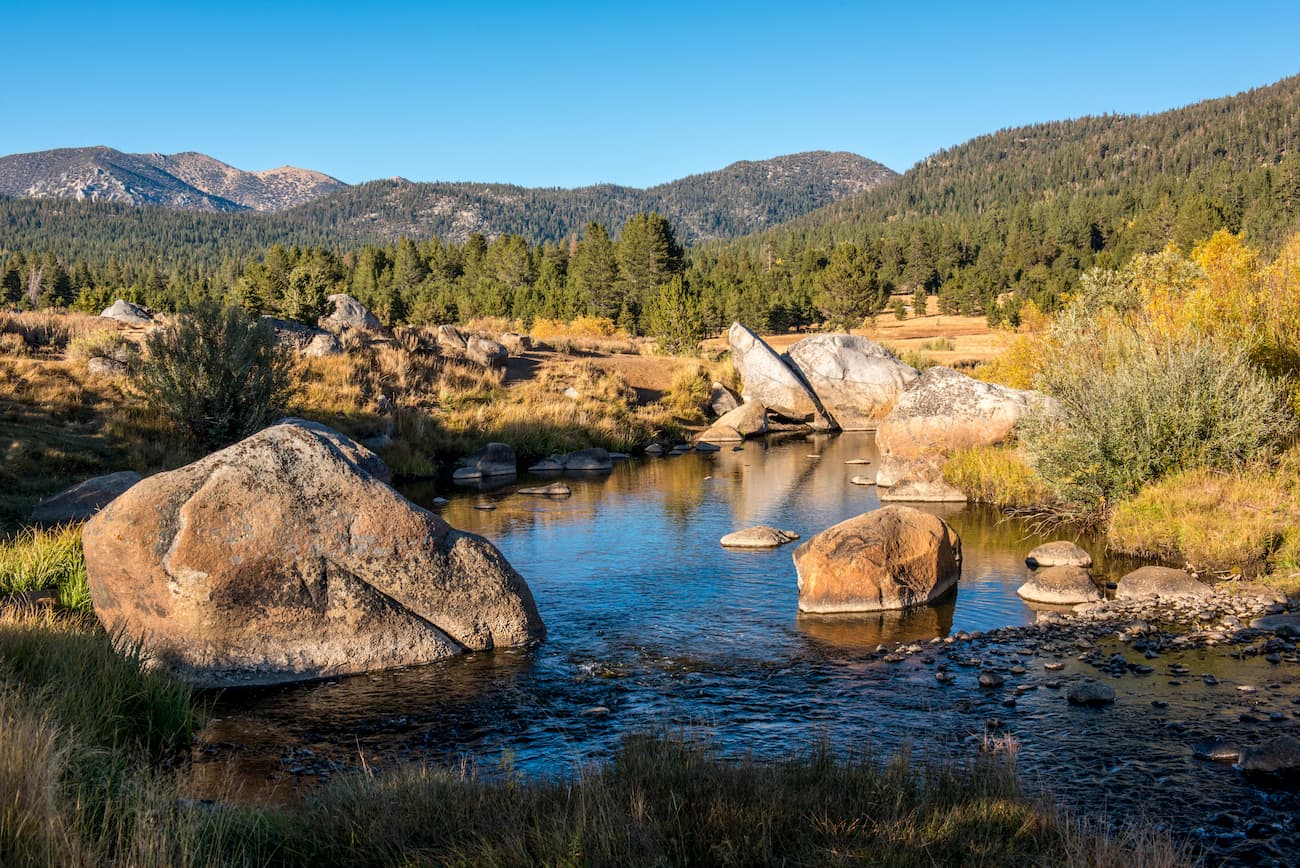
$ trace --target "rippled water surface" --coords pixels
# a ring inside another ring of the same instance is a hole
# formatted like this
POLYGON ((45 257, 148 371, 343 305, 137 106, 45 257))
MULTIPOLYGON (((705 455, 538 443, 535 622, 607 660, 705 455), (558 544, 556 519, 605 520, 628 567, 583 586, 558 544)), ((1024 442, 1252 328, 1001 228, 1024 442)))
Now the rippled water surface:
MULTIPOLYGON (((532 479, 493 492, 408 490, 417 502, 452 496, 440 512, 454 526, 487 536, 529 581, 549 635, 538 649, 468 655, 442 664, 278 689, 230 692, 220 698, 191 776, 197 792, 218 792, 232 779, 281 797, 342 767, 391 765, 408 759, 474 762, 547 774, 604 757, 629 732, 669 726, 702 729, 724 752, 782 756, 823 739, 844 749, 894 748, 905 743, 940 754, 966 752, 992 727, 1013 733, 1022 744, 1022 766, 1080 801, 1157 808, 1175 780, 1202 800, 1247 797, 1231 772, 1191 760, 1181 735, 1171 741, 1161 728, 1174 716, 1193 734, 1233 722, 1242 705, 1276 700, 1278 713, 1291 717, 1292 673, 1234 664, 1223 682, 1284 678, 1275 691, 1236 695, 1226 686, 1220 701, 1156 676, 1116 683, 1121 701, 1107 713, 1069 708, 1052 688, 982 692, 973 682, 980 667, 1007 671, 1023 662, 1030 680, 1048 675, 1029 652, 1053 653, 1068 665, 1060 677, 1083 677, 1073 646, 986 649, 951 687, 938 684, 926 655, 901 666, 883 662, 874 650, 879 642, 927 642, 935 637, 1031 622, 1036 614, 1014 594, 1027 575, 1023 557, 1038 541, 1023 526, 976 507, 919 506, 944 517, 962 536, 964 565, 957 592, 938 606, 903 615, 816 617, 798 615, 792 546, 770 551, 725 551, 717 541, 731 530, 763 523, 809 536, 839 521, 880 506, 874 486, 851 485, 850 476, 875 472, 849 459, 877 460, 871 434, 844 434, 747 443, 742 450, 620 462, 611 476, 574 480, 572 497, 552 499, 515 494, 532 479), (1153 718, 1149 699, 1168 695, 1170 708, 1153 718)), ((1097 574, 1110 577, 1132 564, 1107 564, 1095 542, 1081 540, 1098 561, 1097 574)), ((1218 658, 1190 665, 1223 667, 1218 658)))

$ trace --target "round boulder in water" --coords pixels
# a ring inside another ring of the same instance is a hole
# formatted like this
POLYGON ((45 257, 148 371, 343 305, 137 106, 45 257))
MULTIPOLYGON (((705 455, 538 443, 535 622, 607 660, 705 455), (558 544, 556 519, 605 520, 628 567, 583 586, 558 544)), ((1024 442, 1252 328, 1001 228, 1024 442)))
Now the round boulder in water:
POLYGON ((801 611, 818 613, 859 612, 903 609, 936 601, 956 586, 961 570, 961 543, 958 534, 940 518, 909 507, 889 506, 841 522, 809 539, 794 552, 801 611))
POLYGON ((1073 567, 1088 568, 1093 565, 1093 559, 1088 552, 1073 542, 1062 540, 1045 543, 1035 548, 1026 556, 1026 564, 1032 568, 1053 567, 1073 567))
POLYGON ((1086 570, 1075 566, 1053 566, 1041 569, 1032 574, 1028 581, 1017 589, 1017 594, 1024 599, 1033 602, 1062 605, 1070 605, 1098 601, 1104 597, 1086 570))

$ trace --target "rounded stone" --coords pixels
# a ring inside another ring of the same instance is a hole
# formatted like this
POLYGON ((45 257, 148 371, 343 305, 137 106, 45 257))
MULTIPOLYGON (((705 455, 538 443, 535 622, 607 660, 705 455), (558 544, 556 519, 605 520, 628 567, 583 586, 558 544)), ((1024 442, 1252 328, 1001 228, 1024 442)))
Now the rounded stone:
POLYGON ((1017 589, 1017 594, 1022 598, 1032 602, 1062 605, 1073 605, 1101 600, 1104 597, 1086 570, 1075 566, 1052 566, 1035 571, 1030 577, 1028 581, 1017 589))
POLYGON ((1026 564, 1032 568, 1055 567, 1075 567, 1088 568, 1093 565, 1093 559, 1088 552, 1073 542, 1062 540, 1045 543, 1035 548, 1026 556, 1026 564))

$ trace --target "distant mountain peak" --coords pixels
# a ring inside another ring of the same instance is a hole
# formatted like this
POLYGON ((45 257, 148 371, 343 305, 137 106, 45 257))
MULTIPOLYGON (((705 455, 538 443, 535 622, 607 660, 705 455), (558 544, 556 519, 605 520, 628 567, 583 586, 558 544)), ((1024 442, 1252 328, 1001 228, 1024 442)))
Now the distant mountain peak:
POLYGON ((348 186, 323 173, 288 166, 262 172, 245 172, 200 152, 129 154, 101 145, 82 148, 69 148, 0 157, 0 195, 16 198, 63 198, 212 211, 283 211, 348 186))

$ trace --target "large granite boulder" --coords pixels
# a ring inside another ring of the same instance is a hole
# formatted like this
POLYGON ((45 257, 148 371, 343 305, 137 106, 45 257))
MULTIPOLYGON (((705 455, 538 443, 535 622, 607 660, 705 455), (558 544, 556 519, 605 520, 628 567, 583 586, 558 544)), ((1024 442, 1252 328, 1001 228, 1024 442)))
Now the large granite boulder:
POLYGON ((1183 570, 1157 566, 1145 566, 1126 574, 1118 582, 1115 593, 1116 599, 1139 599, 1156 597, 1165 598, 1202 598, 1211 596, 1213 592, 1211 588, 1183 570))
POLYGON ((961 574, 961 545, 959 535, 942 519, 909 507, 887 506, 840 523, 810 538, 793 553, 798 578, 799 610, 816 613, 861 612, 900 609, 933 602, 954 588, 961 574))
POLYGON ((42 500, 35 507, 31 515, 31 521, 33 525, 50 526, 78 522, 89 518, 142 479, 141 475, 133 471, 121 471, 88 479, 63 491, 42 500))
POLYGON ((327 301, 335 307, 332 312, 320 319, 320 326, 332 330, 353 329, 377 331, 382 330, 382 323, 361 302, 347 294, 339 293, 328 296, 327 301))
POLYGON ((508 363, 509 353, 503 345, 490 339, 477 336, 471 336, 466 340, 465 358, 486 368, 494 368, 503 367, 508 363))
POLYGON ((148 325, 154 323, 154 318, 151 312, 145 307, 118 298, 115 303, 100 313, 101 317, 108 318, 129 325, 148 325))
POLYGON ((1003 442, 1011 436, 1016 425, 1030 409, 1036 396, 1032 393, 976 380, 949 368, 935 367, 927 370, 904 391, 891 411, 880 421, 877 432, 877 444, 882 456, 877 478, 880 486, 889 486, 910 477, 913 462, 941 455, 955 449, 1003 442))
POLYGON ((434 337, 438 347, 444 354, 453 357, 463 357, 467 348, 468 339, 460 329, 453 325, 445 324, 437 326, 434 337))
POLYGON ((277 342, 304 357, 323 357, 343 354, 343 348, 337 337, 331 332, 291 320, 264 315, 259 320, 270 326, 274 332, 277 342))
POLYGON ((812 392, 792 367, 755 333, 738 323, 733 323, 728 333, 733 363, 743 382, 742 396, 746 402, 756 402, 782 417, 794 422, 805 422, 817 429, 828 430, 835 427, 812 392))
POLYGON ((917 370, 893 357, 887 350, 867 338, 848 334, 829 334, 809 337, 795 343, 785 355, 799 371, 830 417, 842 430, 863 430, 873 428, 891 410, 906 387, 921 375, 917 370))
POLYGON ((96 613, 108 630, 141 641, 148 654, 196 686, 212 687, 276 683, 425 663, 469 651, 524 644, 541 639, 545 631, 526 583, 494 547, 480 537, 457 531, 437 516, 414 505, 365 469, 383 465, 363 448, 326 427, 290 419, 190 465, 147 478, 116 499, 85 526, 83 538, 90 590, 96 613))
POLYGON ((1102 600, 1103 595, 1086 570, 1077 566, 1048 566, 1035 571, 1026 583, 1017 589, 1017 594, 1024 599, 1033 602, 1062 605, 1072 605, 1102 600))
POLYGON ((507 444, 492 442, 476 452, 462 459, 462 466, 454 471, 453 479, 461 481, 482 479, 489 477, 503 477, 514 476, 517 472, 517 458, 513 450, 507 444))

